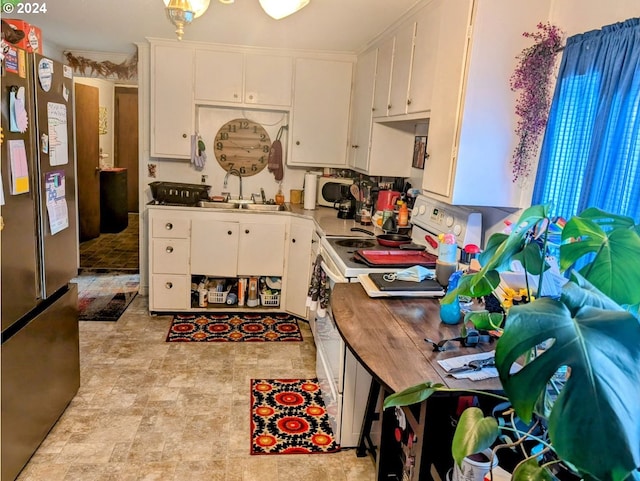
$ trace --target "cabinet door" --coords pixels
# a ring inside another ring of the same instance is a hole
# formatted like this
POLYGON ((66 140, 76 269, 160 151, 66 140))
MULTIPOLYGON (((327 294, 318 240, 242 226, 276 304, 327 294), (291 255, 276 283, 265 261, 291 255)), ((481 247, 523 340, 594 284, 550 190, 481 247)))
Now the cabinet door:
POLYGON ((193 96, 193 71, 194 53, 192 49, 183 45, 177 47, 161 45, 153 45, 151 55, 151 144, 150 148, 152 157, 175 158, 190 158, 190 136, 194 129, 195 118, 193 96))
POLYGON ((407 110, 407 102, 413 47, 413 41, 415 26, 415 22, 411 22, 401 27, 396 34, 392 66, 391 84, 390 89, 388 114, 389 116, 406 114, 407 110))
POLYGON ((391 81, 391 76, 395 37, 390 37, 378 46, 377 62, 375 78, 375 84, 373 106, 373 117, 382 117, 387 116, 389 104, 389 100, 391 81))
POLYGON ((355 169, 366 172, 368 167, 372 120, 372 114, 373 94, 375 83, 375 70, 376 66, 377 50, 373 49, 360 56, 357 63, 356 70, 352 112, 353 112, 351 128, 352 139, 350 145, 351 149, 350 156, 350 166, 355 169))
POLYGON ((312 249, 312 236, 314 228, 313 222, 305 219, 292 218, 289 233, 288 249, 286 257, 285 296, 285 307, 287 311, 302 317, 306 317, 306 299, 309 285, 312 249))
POLYGON ((199 219, 193 222, 191 236, 191 273, 195 274, 225 277, 235 277, 237 273, 238 241, 238 232, 239 226, 237 222, 230 222, 206 219, 199 219))
POLYGON ((195 55, 195 99, 203 101, 218 101, 238 103, 242 102, 243 74, 243 54, 238 52, 229 52, 201 49, 197 49, 195 55))
POLYGON ((293 73, 293 62, 291 57, 249 54, 245 55, 245 84, 244 103, 280 106, 291 106, 292 79, 293 73))
POLYGON ((284 271, 285 235, 285 224, 254 223, 242 222, 239 229, 239 244, 237 260, 237 274, 241 276, 253 275, 274 276, 282 276, 284 271))
POLYGON ((441 2, 436 1, 430 3, 418 13, 414 42, 414 47, 410 81, 407 102, 407 113, 413 113, 431 110, 431 103, 433 92, 433 82, 438 46, 438 27, 441 2))
POLYGON ((452 193, 456 154, 455 143, 458 136, 461 108, 460 102, 462 91, 466 54, 469 47, 469 30, 473 0, 460 0, 455 2, 446 2, 441 8, 439 31, 439 45, 446 45, 447 49, 439 48, 437 53, 429 131, 428 145, 427 149, 430 157, 426 163, 423 178, 423 188, 428 192, 447 197, 452 193))
POLYGON ((352 62, 300 58, 296 60, 294 90, 294 101, 291 133, 292 145, 289 163, 293 165, 334 166, 346 166, 352 73, 352 62))

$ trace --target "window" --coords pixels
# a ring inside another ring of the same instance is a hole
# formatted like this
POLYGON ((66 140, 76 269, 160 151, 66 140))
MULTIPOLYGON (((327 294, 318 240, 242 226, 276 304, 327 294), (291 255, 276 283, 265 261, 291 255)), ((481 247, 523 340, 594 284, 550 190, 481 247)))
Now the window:
POLYGON ((555 214, 568 218, 589 207, 596 207, 611 212, 629 216, 640 222, 640 18, 635 18, 569 38, 564 51, 542 147, 533 196, 533 204, 551 203, 555 214))

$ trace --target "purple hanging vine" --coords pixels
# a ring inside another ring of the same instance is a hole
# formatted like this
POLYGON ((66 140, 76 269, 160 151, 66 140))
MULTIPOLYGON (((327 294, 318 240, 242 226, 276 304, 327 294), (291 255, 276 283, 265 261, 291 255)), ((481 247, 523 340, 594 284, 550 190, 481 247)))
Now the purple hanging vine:
POLYGON ((538 148, 538 141, 546 126, 551 98, 550 91, 551 77, 554 67, 556 56, 561 49, 562 41, 562 32, 555 26, 548 23, 538 23, 537 27, 538 31, 533 33, 527 32, 523 33, 524 37, 533 39, 535 43, 522 51, 518 57, 519 63, 510 79, 511 91, 519 91, 516 103, 515 113, 519 118, 515 131, 519 139, 511 161, 513 177, 513 183, 530 175, 531 160, 538 148))

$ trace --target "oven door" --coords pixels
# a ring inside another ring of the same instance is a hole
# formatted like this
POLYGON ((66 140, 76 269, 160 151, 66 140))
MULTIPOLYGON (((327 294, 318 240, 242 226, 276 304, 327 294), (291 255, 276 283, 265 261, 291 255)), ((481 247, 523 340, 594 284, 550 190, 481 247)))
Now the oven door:
POLYGON ((341 443, 343 401, 342 386, 338 381, 342 376, 342 372, 336 372, 340 363, 338 359, 344 359, 344 355, 337 354, 342 349, 344 349, 344 344, 341 339, 335 339, 333 334, 328 326, 333 322, 329 315, 323 319, 318 321, 319 331, 323 337, 322 342, 316 342, 316 373, 321 390, 321 394, 325 405, 336 443, 341 443))

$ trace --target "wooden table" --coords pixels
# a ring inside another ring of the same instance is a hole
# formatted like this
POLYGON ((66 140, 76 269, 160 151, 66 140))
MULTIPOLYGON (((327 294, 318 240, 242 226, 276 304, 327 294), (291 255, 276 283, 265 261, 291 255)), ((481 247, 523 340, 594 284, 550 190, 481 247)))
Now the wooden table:
MULTIPOLYGON (((498 377, 480 381, 458 380, 448 375, 436 360, 491 350, 496 346, 492 343, 481 344, 473 348, 463 347, 456 341, 448 343, 444 352, 435 352, 425 338, 437 340, 454 338, 460 335, 460 325, 451 326, 441 323, 439 316, 439 303, 437 299, 412 298, 370 298, 359 283, 337 283, 331 293, 331 307, 337 327, 347 346, 382 388, 381 398, 390 393, 397 392, 425 381, 441 383, 450 388, 460 390, 460 395, 465 395, 465 390, 502 391, 498 377)), ((416 438, 410 442, 396 442, 397 428, 396 413, 390 409, 382 413, 382 432, 376 459, 379 480, 407 478, 413 480, 444 478, 444 473, 452 463, 450 457, 452 397, 445 399, 433 397, 421 405, 402 409, 416 438), (410 456, 414 465, 410 468, 405 467, 410 456)), ((458 401, 457 395, 453 403, 458 401)))
POLYGON ((501 391, 501 386, 498 378, 479 381, 457 380, 449 375, 438 365, 436 360, 492 350, 496 344, 480 344, 474 348, 461 347, 460 342, 450 342, 445 352, 434 352, 430 343, 426 342, 425 337, 436 341, 460 336, 460 325, 451 326, 441 322, 439 316, 439 303, 437 299, 412 298, 370 298, 359 283, 342 283, 336 285, 331 294, 331 306, 337 327, 346 344, 363 366, 390 392, 396 392, 424 381, 438 382, 455 389, 473 389, 487 391, 501 391))

